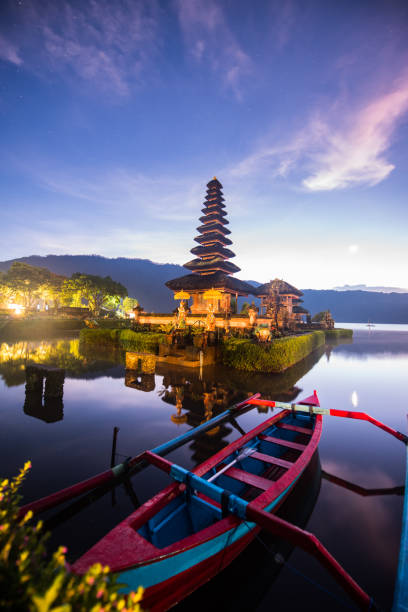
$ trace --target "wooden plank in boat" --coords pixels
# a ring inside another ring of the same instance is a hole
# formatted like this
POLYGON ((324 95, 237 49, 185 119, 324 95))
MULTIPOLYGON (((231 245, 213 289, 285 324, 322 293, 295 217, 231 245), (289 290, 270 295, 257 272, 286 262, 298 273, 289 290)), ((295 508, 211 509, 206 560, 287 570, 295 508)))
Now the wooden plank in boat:
POLYGON ((313 431, 312 429, 301 427, 285 423, 276 423, 277 427, 279 427, 283 429, 300 433, 306 434, 310 436, 312 435, 313 431))
POLYGON ((257 488, 262 490, 266 490, 270 488, 274 485, 274 482, 267 479, 234 467, 230 467, 224 474, 248 485, 253 486, 257 488))
POLYGON ((306 445, 289 441, 275 437, 263 435, 260 435, 259 438, 263 441, 269 442, 282 446, 296 450, 300 451, 302 452, 306 447, 306 445))
POLYGON ((257 452, 255 452, 250 455, 251 460, 252 459, 256 459, 270 464, 277 465, 284 468, 288 469, 294 465, 292 462, 286 461, 282 459, 274 457, 272 457, 266 454, 257 452))

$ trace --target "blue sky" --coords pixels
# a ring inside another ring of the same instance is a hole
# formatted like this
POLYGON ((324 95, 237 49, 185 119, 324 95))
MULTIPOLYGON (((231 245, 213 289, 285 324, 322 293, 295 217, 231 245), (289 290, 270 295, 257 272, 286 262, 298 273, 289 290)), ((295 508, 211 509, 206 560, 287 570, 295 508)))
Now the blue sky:
POLYGON ((0 260, 36 254, 95 253, 110 257, 137 257, 182 264, 189 260, 207 183, 215 174, 223 184, 239 277, 263 282, 279 276, 301 288, 329 288, 346 283, 408 287, 408 172, 408 2, 398 1, 275 0, 249 2, 240 0, 81 0, 3 0, 0 4, 0 260))

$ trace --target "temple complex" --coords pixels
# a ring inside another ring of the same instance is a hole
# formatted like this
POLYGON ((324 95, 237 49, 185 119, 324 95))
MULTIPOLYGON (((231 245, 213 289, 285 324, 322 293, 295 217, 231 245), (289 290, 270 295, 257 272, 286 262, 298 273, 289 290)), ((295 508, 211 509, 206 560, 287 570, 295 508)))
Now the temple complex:
POLYGON ((252 286, 231 275, 241 269, 228 260, 236 256, 228 247, 233 243, 227 236, 231 233, 226 226, 229 224, 222 190, 222 185, 215 176, 207 185, 207 193, 202 211, 203 215, 198 219, 202 224, 197 228, 198 234, 194 239, 200 245, 193 248, 190 252, 197 257, 183 265, 192 273, 166 282, 166 286, 176 293, 186 291, 193 300, 190 309, 192 314, 207 313, 209 304, 213 313, 231 313, 231 297, 246 296, 254 291, 252 286))
MULTIPOLYGON (((261 341, 269 341, 274 333, 291 332, 312 327, 310 313, 302 305, 302 292, 282 279, 275 278, 269 282, 256 287, 233 276, 240 268, 230 261, 236 254, 228 247, 232 246, 222 185, 215 176, 207 185, 207 190, 197 235, 194 239, 198 244, 191 249, 194 258, 183 265, 190 273, 164 283, 173 292, 175 300, 179 300, 179 305, 172 314, 143 313, 140 308, 134 311, 136 323, 163 326, 167 329, 197 331, 201 329, 214 333, 217 329, 228 335, 232 329, 250 330, 261 341), (254 296, 260 300, 260 308, 253 303, 238 313, 238 296, 254 296)), ((313 323, 313 327, 327 328, 334 325, 333 321, 326 320, 313 323)))

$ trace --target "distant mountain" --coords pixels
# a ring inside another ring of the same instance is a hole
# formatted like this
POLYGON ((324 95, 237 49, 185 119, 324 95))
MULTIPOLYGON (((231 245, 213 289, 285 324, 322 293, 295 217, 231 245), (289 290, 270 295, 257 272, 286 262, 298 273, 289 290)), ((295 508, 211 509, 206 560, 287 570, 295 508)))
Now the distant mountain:
POLYGON ((302 290, 304 294, 303 298, 304 302, 303 306, 313 314, 329 308, 335 320, 340 322, 383 323, 408 323, 408 293, 381 293, 365 291, 353 291, 317 290, 308 289, 302 290))
MULTIPOLYGON (((49 255, 44 257, 40 256, 32 256, 0 262, 0 270, 7 270, 14 261, 20 261, 36 266, 45 267, 55 273, 70 276, 76 272, 80 272, 105 276, 110 275, 112 279, 121 283, 127 288, 130 296, 135 297, 146 310, 157 312, 171 312, 176 306, 172 293, 164 284, 168 280, 184 275, 186 271, 182 266, 171 264, 159 264, 146 259, 110 258, 94 255, 49 255)), ((395 292, 391 293, 357 290, 323 290, 303 289, 304 306, 313 314, 329 308, 335 320, 343 322, 365 322, 369 320, 374 323, 408 323, 408 293, 395 292)), ((254 296, 239 298, 239 309, 244 301, 260 303, 254 296)), ((255 286, 262 284, 252 280, 247 282, 255 286)))
POLYGON ((368 286, 364 284, 358 285, 349 285, 345 285, 332 288, 336 291, 358 291, 358 290, 370 292, 395 293, 408 293, 408 289, 406 288, 393 287, 377 286, 368 286))

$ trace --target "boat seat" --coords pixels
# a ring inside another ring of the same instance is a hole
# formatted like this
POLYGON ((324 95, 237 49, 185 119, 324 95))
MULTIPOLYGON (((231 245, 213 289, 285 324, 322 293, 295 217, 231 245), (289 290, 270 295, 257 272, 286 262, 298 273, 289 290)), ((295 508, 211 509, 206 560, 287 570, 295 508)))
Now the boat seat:
POLYGON ((269 436, 263 435, 259 435, 260 440, 272 443, 289 448, 303 452, 303 451, 306 447, 306 445, 285 440, 280 438, 269 436))
POLYGON ((276 425, 280 428, 283 429, 309 435, 310 437, 314 431, 311 429, 297 426, 285 423, 278 422, 276 425))
POLYGON ((231 467, 224 474, 247 485, 255 487, 261 490, 266 490, 273 486, 274 482, 262 477, 240 469, 239 468, 231 467))
POLYGON ((271 464, 282 467, 288 469, 293 466, 293 463, 276 457, 272 457, 266 454, 258 452, 251 453, 250 459, 255 459, 261 461, 265 463, 271 464))

